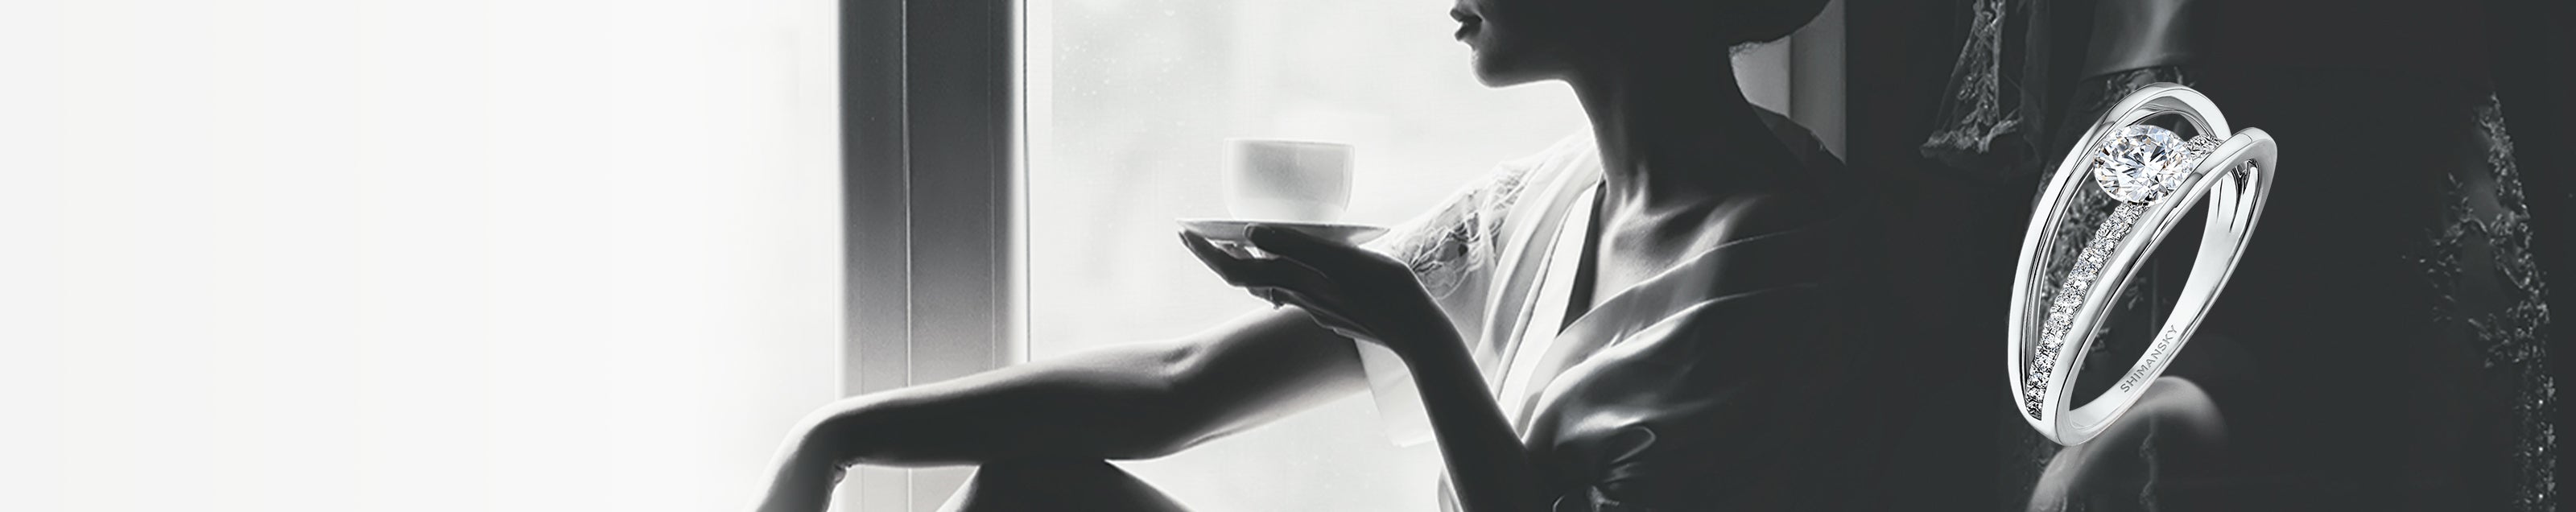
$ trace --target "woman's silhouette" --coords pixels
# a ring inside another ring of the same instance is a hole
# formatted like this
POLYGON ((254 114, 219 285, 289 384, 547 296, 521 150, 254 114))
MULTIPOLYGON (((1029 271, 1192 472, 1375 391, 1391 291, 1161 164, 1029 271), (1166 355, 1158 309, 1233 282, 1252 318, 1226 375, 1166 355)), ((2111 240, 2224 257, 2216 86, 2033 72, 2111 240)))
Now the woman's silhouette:
POLYGON ((1230 283, 1290 307, 1258 310, 1181 339, 1113 346, 948 381, 844 399, 815 412, 783 445, 761 511, 822 511, 834 482, 849 464, 981 466, 948 507, 960 510, 1180 510, 1181 505, 1103 461, 1168 454, 1363 390, 1422 406, 1446 460, 1443 508, 1483 511, 1854 507, 1869 500, 1866 464, 1850 464, 1878 438, 1853 415, 1871 357, 1852 342, 1873 313, 1856 262, 1872 202, 1803 129, 1746 102, 1729 64, 1730 48, 1782 38, 1816 15, 1825 0, 1464 0, 1456 6, 1457 37, 1475 49, 1474 73, 1490 87, 1557 79, 1568 83, 1588 115, 1591 129, 1531 158, 1516 160, 1365 249, 1277 230, 1255 230, 1251 241, 1277 259, 1244 259, 1187 234, 1181 242, 1230 283), (1354 339, 1388 350, 1355 350, 1354 339))

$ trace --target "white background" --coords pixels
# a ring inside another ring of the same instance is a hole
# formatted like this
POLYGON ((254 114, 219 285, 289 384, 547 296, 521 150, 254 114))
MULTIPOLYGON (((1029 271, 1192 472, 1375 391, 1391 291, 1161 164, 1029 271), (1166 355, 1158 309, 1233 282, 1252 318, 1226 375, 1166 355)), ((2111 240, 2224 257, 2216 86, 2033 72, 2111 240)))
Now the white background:
POLYGON ((831 2, 824 0, 195 1, 0 1, 0 511, 682 511, 745 510, 780 433, 837 390, 840 268, 831 2))

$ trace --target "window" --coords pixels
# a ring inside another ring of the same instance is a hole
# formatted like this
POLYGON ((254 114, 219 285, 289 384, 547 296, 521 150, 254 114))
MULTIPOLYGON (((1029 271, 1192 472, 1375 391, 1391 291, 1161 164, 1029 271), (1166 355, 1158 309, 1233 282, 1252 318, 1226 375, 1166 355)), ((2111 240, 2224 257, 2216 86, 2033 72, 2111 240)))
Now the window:
MULTIPOLYGON (((1358 153, 1348 222, 1389 224, 1415 215, 1504 161, 1531 153, 1582 128, 1582 113, 1561 83, 1490 89, 1475 82, 1445 4, 1342 0, 989 0, 962 6, 938 1, 845 6, 845 79, 855 113, 850 125, 853 317, 849 393, 939 380, 1005 364, 1104 345, 1179 336, 1265 304, 1215 279, 1173 240, 1174 218, 1224 216, 1215 173, 1223 137, 1270 137, 1351 142, 1358 153)), ((1357 396, 1168 457, 1117 464, 1194 507, 1209 510, 1426 510, 1432 508, 1439 459, 1431 443, 1401 449, 1386 442, 1370 399, 1357 396)), ((1737 65, 1755 102, 1799 119, 1840 150, 1839 7, 1793 38, 1739 57, 1737 65)), ((844 488, 843 504, 863 510, 935 510, 968 470, 862 468, 844 488)))

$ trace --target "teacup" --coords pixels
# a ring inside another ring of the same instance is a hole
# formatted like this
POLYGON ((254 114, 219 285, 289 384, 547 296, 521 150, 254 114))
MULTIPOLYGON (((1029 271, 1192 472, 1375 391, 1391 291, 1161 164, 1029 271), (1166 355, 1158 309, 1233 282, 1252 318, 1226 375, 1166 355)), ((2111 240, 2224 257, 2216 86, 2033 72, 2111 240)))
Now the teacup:
POLYGON ((1339 143, 1245 138, 1226 138, 1221 169, 1224 199, 1230 213, 1237 219, 1313 223, 1330 223, 1339 220, 1349 203, 1353 146, 1339 143))

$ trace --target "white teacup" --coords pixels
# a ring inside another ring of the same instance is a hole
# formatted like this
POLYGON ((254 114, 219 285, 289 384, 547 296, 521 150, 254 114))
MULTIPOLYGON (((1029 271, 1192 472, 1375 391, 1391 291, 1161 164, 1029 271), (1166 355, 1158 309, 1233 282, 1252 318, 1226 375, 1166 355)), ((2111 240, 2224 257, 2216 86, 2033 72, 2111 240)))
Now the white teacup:
POLYGON ((1244 138, 1226 138, 1223 155, 1221 185, 1229 212, 1237 219, 1317 223, 1329 223, 1339 220, 1349 203, 1353 146, 1338 143, 1244 138))

